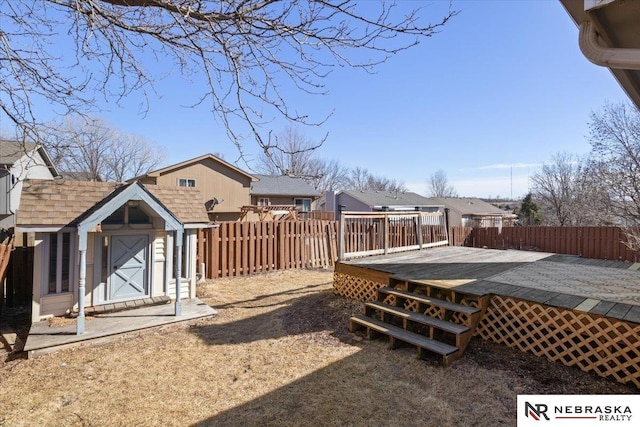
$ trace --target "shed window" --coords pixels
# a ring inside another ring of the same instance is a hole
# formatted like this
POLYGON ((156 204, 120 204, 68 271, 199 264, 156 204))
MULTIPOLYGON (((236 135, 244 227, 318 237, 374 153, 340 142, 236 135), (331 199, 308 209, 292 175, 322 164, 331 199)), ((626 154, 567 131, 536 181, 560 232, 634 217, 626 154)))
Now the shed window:
POLYGON ((46 272, 47 282, 47 293, 52 294, 66 292, 70 292, 70 280, 72 262, 71 243, 71 233, 57 232, 59 233, 50 233, 48 237, 49 242, 48 247, 48 271, 46 272))
POLYGON ((103 222, 103 224, 115 225, 128 224, 150 224, 152 219, 142 210, 138 204, 138 201, 129 201, 115 211, 107 218, 103 222))
POLYGON ((265 198, 263 197, 258 199, 258 206, 269 206, 270 204, 270 200, 269 198, 265 198))
POLYGON ((179 178, 178 181, 178 186, 183 187, 195 187, 196 185, 196 181, 195 179, 183 178, 179 178))

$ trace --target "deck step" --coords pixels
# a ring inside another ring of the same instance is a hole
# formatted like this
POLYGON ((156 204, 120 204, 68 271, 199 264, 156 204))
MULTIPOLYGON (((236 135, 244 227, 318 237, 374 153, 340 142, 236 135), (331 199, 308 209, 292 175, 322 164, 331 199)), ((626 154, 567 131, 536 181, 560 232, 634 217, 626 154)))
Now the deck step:
POLYGON ((365 304, 365 307, 370 307, 370 308, 394 315, 398 317, 418 323, 457 335, 467 333, 470 329, 466 326, 438 319, 419 313, 414 312, 380 302, 373 301, 365 304))
POLYGON ((434 340, 424 336, 403 329, 383 322, 379 320, 363 315, 357 315, 350 318, 350 330, 353 331, 356 324, 383 334, 387 335, 391 337, 437 354, 446 357, 456 353, 460 350, 457 347, 434 340))
POLYGON ((378 289, 378 295, 385 294, 416 301, 420 303, 428 304, 442 308, 451 311, 471 315, 481 312, 480 309, 464 305, 454 303, 434 298, 425 295, 404 291, 389 287, 383 287, 378 289))

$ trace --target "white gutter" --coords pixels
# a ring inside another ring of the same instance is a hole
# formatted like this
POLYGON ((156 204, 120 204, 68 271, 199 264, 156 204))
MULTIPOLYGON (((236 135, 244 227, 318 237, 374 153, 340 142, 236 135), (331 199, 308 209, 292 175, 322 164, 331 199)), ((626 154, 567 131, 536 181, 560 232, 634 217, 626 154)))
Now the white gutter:
POLYGON ((616 69, 640 70, 640 49, 624 48, 610 48, 601 46, 598 40, 598 35, 593 25, 590 21, 586 21, 579 26, 579 46, 584 56, 590 61, 598 65, 616 69))

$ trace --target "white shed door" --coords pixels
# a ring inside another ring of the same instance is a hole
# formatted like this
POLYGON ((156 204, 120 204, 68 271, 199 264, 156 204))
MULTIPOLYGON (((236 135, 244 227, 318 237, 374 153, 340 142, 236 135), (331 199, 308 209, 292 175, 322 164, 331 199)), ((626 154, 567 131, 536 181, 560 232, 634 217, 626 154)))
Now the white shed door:
POLYGON ((143 297, 148 295, 147 263, 148 243, 148 235, 129 235, 125 236, 111 236, 110 273, 108 300, 132 299, 138 297, 143 297))

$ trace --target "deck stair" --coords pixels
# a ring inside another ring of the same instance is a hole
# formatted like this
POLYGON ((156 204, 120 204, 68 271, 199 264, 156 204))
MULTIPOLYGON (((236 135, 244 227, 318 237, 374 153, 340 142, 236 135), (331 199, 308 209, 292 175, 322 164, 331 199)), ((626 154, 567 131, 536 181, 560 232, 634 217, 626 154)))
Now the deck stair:
POLYGON ((393 278, 389 287, 378 288, 377 300, 364 303, 364 314, 353 316, 350 320, 349 330, 353 332, 359 329, 365 329, 367 338, 372 338, 378 335, 387 335, 390 349, 398 348, 400 342, 416 346, 419 358, 424 359, 431 353, 440 356, 445 367, 462 356, 472 337, 478 324, 486 310, 490 296, 464 293, 453 289, 422 282, 393 278))

